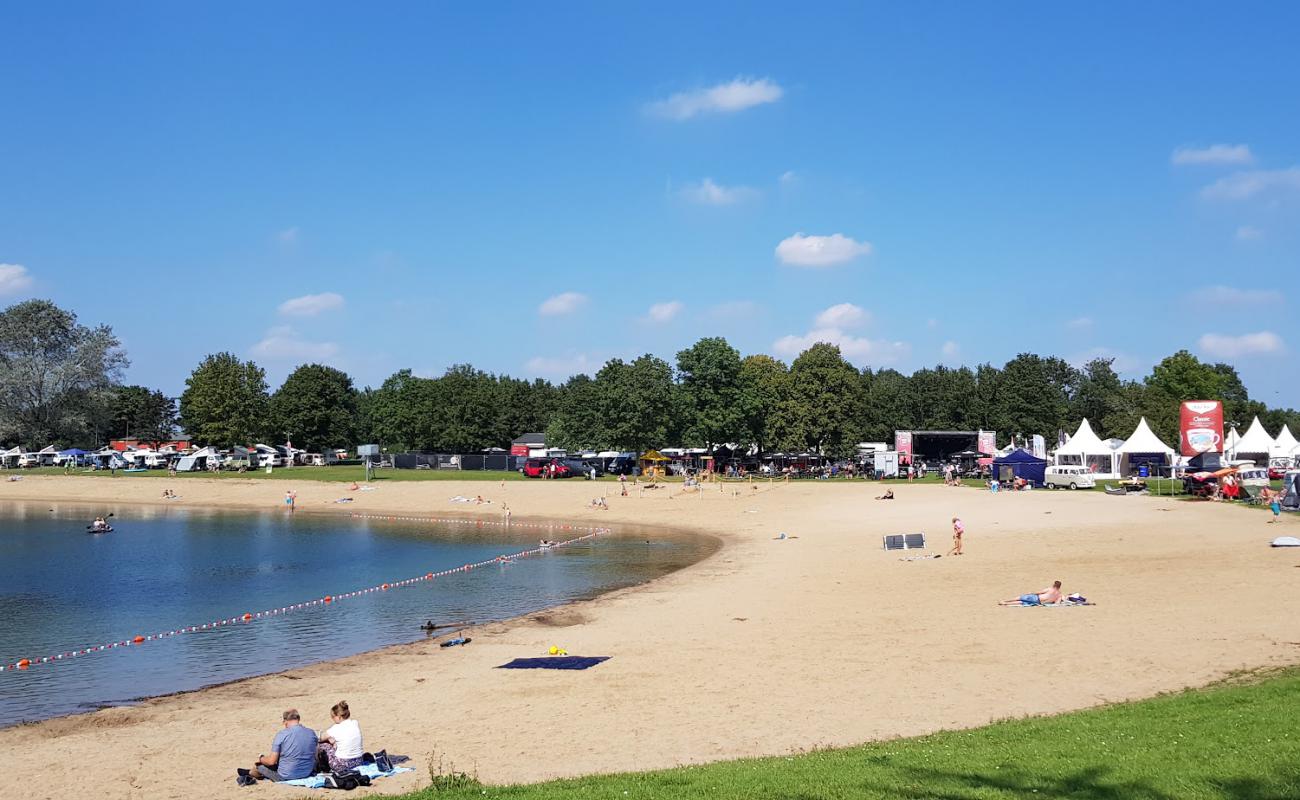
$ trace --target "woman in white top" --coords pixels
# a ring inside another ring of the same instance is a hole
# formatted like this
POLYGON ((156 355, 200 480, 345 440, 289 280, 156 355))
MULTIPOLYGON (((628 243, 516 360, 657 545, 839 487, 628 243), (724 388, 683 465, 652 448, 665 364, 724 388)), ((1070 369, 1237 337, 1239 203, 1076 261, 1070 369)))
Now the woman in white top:
POLYGON ((363 763, 363 747, 362 734, 358 723, 350 718, 350 711, 346 701, 340 701, 331 708, 331 717, 334 724, 322 733, 318 749, 326 755, 331 771, 337 772, 356 768, 363 763))

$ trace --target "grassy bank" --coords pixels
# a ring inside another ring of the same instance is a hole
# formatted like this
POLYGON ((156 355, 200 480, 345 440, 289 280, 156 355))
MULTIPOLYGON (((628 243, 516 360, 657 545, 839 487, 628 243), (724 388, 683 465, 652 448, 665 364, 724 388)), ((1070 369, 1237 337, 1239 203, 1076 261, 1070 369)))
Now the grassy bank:
MULTIPOLYGON (((1278 800, 1300 797, 1300 728, 1295 725, 1295 698, 1300 695, 1300 670, 1292 669, 1272 676, 1059 716, 1002 722, 978 729, 784 757, 737 761, 643 773, 602 776, 511 787, 456 786, 441 790, 427 789, 404 796, 405 800, 436 798, 515 798, 519 800, 555 800, 561 798, 796 798, 803 800, 854 798, 1026 799, 1132 800, 1278 800)), ((563 759, 563 743, 556 742, 556 759, 563 759)))

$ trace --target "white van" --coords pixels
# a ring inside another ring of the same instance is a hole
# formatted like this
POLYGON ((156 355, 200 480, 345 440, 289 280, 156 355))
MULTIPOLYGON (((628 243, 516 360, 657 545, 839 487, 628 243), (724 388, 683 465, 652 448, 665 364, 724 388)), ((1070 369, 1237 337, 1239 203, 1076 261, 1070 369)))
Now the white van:
POLYGON ((1059 488, 1066 487, 1070 489, 1087 488, 1092 488, 1096 485, 1093 475, 1083 466, 1050 466, 1046 468, 1044 483, 1049 488, 1059 488))

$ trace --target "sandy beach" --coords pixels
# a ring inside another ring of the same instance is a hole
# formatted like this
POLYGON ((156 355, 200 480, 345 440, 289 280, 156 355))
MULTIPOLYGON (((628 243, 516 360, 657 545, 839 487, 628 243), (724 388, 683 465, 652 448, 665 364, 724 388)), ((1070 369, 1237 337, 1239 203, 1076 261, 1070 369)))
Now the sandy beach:
MULTIPOLYGON (((616 485, 569 482, 384 482, 346 507, 332 503, 347 487, 302 481, 180 480, 186 507, 275 508, 289 486, 298 492, 300 513, 478 514, 499 520, 499 506, 469 507, 446 502, 457 493, 510 503, 516 519, 545 518, 576 523, 659 525, 720 537, 723 547, 704 561, 649 584, 471 632, 472 645, 448 650, 426 641, 116 709, 0 730, 0 749, 15 763, 60 765, 0 796, 142 798, 296 796, 277 787, 237 788, 233 772, 268 747, 283 708, 297 707, 310 727, 324 728, 329 705, 346 697, 371 746, 411 755, 416 772, 378 782, 369 793, 393 793, 426 785, 431 757, 494 784, 782 753, 982 724, 1000 718, 1057 712, 1200 685, 1240 670, 1300 662, 1297 586, 1299 554, 1266 546, 1272 537, 1300 532, 1297 519, 1266 525, 1270 515, 1215 504, 1049 491, 994 495, 972 488, 895 484, 897 501, 874 501, 881 485, 861 481, 777 484, 682 495, 679 487, 622 499, 616 485), (883 533, 925 532, 931 553, 947 552, 953 515, 966 521, 966 556, 906 562, 880 548, 883 533), (514 657, 543 655, 553 643, 574 654, 611 656, 609 661, 583 673, 494 670, 514 657), (998 599, 1042 588, 1055 578, 1098 603, 1090 608, 998 608, 998 599), (597 490, 608 490, 610 511, 587 510, 586 503, 597 490)), ((122 504, 155 503, 163 485, 154 480, 31 477, 0 486, 0 499, 122 504)))

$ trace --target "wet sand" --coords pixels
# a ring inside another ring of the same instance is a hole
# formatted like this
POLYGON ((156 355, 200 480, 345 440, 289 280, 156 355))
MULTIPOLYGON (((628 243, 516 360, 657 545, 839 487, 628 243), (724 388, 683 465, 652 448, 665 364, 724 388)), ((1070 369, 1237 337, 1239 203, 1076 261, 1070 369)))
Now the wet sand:
MULTIPOLYGON (((188 507, 275 508, 290 485, 298 491, 300 512, 440 516, 471 514, 496 522, 505 501, 518 519, 545 518, 577 523, 660 525, 717 536, 724 546, 702 562, 644 585, 470 632, 472 645, 444 650, 433 640, 119 708, 0 730, 0 748, 18 763, 67 764, 20 788, 22 797, 182 798, 293 792, 266 786, 251 790, 235 786, 233 770, 267 749, 283 708, 296 706, 311 727, 325 728, 330 704, 347 698, 370 747, 411 755, 416 772, 378 782, 369 793, 392 793, 427 784, 430 758, 498 783, 782 753, 986 723, 1004 717, 1051 713, 1202 684, 1239 670, 1300 662, 1296 552, 1266 546, 1272 537, 1300 532, 1297 519, 1266 525, 1269 515, 1215 504, 1049 491, 993 495, 976 489, 896 484, 897 501, 875 501, 879 483, 826 482, 714 488, 693 496, 675 487, 622 499, 616 485, 581 482, 384 482, 375 492, 351 493, 338 483, 187 479, 175 482, 188 507), (967 523, 966 556, 906 562, 880 548, 883 533, 926 532, 929 554, 948 551, 952 515, 967 523), (610 661, 583 672, 494 670, 511 658, 543 655, 552 643, 574 654, 612 656, 610 661), (1044 587, 1055 578, 1098 603, 1082 608, 999 608, 997 600, 1044 587), (491 507, 447 503, 456 494, 492 498, 491 507), (585 508, 596 492, 609 492, 609 512, 585 508), (345 507, 331 501, 349 493, 357 499, 345 507)), ((31 477, 0 486, 0 499, 161 505, 159 480, 31 477)))

